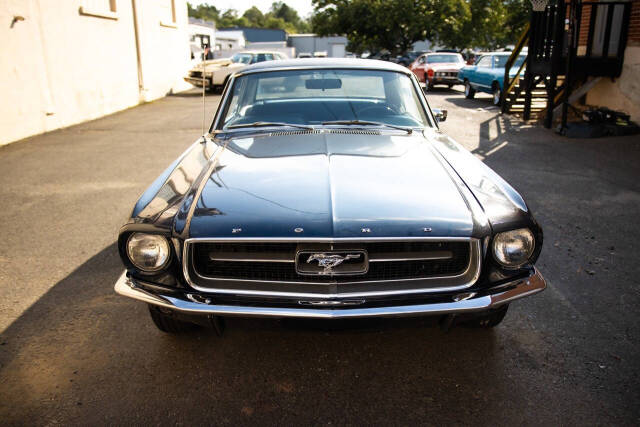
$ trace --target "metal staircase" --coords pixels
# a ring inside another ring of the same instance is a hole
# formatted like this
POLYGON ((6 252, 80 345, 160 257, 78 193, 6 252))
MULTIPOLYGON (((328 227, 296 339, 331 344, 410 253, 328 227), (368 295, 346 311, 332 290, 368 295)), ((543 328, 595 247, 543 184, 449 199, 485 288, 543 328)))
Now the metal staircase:
POLYGON ((520 114, 524 120, 544 118, 545 127, 551 128, 554 117, 554 110, 561 113, 562 128, 566 127, 568 106, 577 99, 572 93, 582 93, 580 97, 584 96, 584 88, 592 88, 591 77, 617 77, 621 74, 624 50, 626 46, 631 6, 631 1, 615 1, 607 2, 572 0, 557 0, 551 3, 541 12, 533 12, 530 21, 506 63, 501 103, 502 113, 520 114), (526 45, 527 51, 526 60, 513 78, 508 73, 526 45))

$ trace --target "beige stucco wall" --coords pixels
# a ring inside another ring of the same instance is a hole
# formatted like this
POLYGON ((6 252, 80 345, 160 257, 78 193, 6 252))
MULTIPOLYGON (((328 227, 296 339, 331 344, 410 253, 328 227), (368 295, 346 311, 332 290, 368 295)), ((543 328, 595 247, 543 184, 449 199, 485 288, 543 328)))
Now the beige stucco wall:
POLYGON ((137 7, 138 25, 144 89, 143 98, 147 101, 162 97, 172 92, 178 92, 193 87, 183 80, 191 65, 188 28, 188 19, 186 1, 175 1, 176 22, 175 27, 159 24, 166 19, 161 8, 156 7, 159 0, 136 0, 137 7))
POLYGON ((614 81, 604 78, 587 93, 586 103, 590 105, 604 106, 614 110, 622 111, 630 115, 632 119, 640 124, 640 46, 628 46, 625 50, 625 55, 623 69, 621 76, 614 81))
POLYGON ((80 14, 80 7, 92 3, 85 0, 3 0, 0 6, 0 35, 1 44, 0 57, 0 145, 40 133, 71 125, 118 111, 189 87, 182 78, 189 65, 189 54, 186 1, 176 0, 176 21, 174 26, 160 26, 162 10, 158 7, 160 0, 135 0, 138 19, 144 88, 139 88, 132 0, 116 0, 115 19, 80 14), (25 18, 9 26, 16 15, 25 18))

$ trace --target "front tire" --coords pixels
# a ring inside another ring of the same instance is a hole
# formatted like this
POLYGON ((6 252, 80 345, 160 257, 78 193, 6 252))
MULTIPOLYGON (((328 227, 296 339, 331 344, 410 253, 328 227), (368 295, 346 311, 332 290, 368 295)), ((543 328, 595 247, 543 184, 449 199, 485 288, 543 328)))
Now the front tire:
POLYGON ((492 100, 494 106, 499 106, 501 102, 501 90, 498 84, 494 84, 492 92, 493 99, 492 100))
POLYGON ((475 91, 468 80, 465 80, 465 91, 464 89, 465 98, 469 99, 473 99, 475 95, 475 91))
POLYGON ((505 304, 498 308, 491 310, 486 313, 481 315, 478 317, 467 322, 469 326, 478 328, 487 329, 493 328, 501 323, 505 317, 507 313, 509 305, 505 304))
POLYGON ((428 80, 428 79, 425 75, 425 88, 430 91, 434 89, 434 84, 428 80))
POLYGON ((150 315, 155 326, 162 332, 173 334, 177 334, 189 332, 197 328, 197 325, 176 319, 168 312, 164 309, 153 305, 148 305, 150 315))

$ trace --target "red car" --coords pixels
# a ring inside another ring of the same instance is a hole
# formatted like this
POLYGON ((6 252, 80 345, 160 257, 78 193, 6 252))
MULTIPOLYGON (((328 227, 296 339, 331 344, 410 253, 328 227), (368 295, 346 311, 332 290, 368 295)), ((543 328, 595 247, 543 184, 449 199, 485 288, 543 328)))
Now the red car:
POLYGON ((427 88, 431 89, 436 85, 446 85, 449 87, 459 83, 457 78, 459 70, 465 66, 465 61, 461 54, 457 53, 428 53, 418 57, 409 67, 421 82, 425 83, 427 88))

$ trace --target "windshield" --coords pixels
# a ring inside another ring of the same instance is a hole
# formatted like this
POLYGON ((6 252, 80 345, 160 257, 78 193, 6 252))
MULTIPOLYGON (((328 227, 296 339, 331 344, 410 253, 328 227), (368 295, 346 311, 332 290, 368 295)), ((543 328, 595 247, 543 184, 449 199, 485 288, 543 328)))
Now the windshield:
POLYGON ((463 58, 457 54, 440 54, 436 55, 427 55, 427 63, 452 63, 463 62, 463 58))
POLYGON ((426 127, 430 125, 418 94, 410 77, 406 74, 392 71, 337 69, 312 69, 254 73, 238 77, 234 82, 231 95, 221 118, 222 128, 227 129, 257 122, 286 123, 301 125, 321 125, 325 122, 346 121, 367 121, 390 125, 410 127, 426 127))
MULTIPOLYGON (((509 57, 509 55, 498 55, 494 57, 495 68, 504 68, 509 57)), ((515 61, 513 66, 511 67, 515 67, 519 68, 523 63, 526 57, 525 55, 520 55, 515 61)))
POLYGON ((231 61, 235 63, 249 64, 251 62, 252 56, 253 55, 244 53, 240 53, 236 54, 231 57, 231 61))

